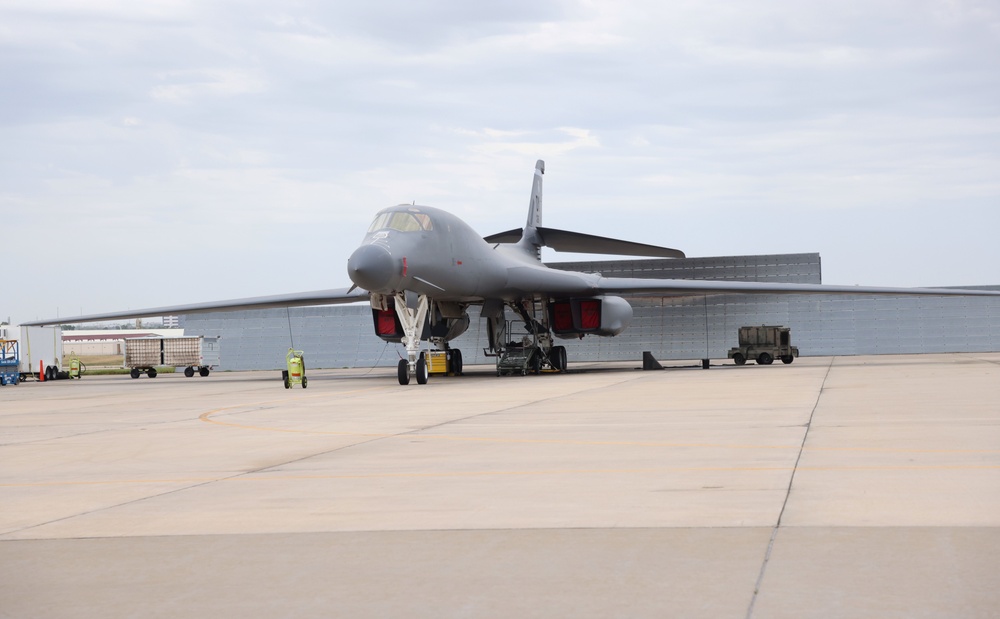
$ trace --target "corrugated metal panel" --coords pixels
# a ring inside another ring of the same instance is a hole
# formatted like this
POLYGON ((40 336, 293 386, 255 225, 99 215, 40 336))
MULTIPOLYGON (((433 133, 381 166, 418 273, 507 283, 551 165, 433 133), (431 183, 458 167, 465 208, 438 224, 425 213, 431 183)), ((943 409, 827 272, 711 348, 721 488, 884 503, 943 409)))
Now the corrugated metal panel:
MULTIPOLYGON (((634 323, 622 334, 613 338, 588 337, 581 340, 562 340, 571 360, 639 360, 646 349, 661 359, 725 358, 728 349, 736 345, 738 328, 745 325, 783 325, 792 328, 792 341, 804 356, 1000 351, 1000 299, 979 298, 757 295, 718 295, 707 297, 660 298, 633 300, 634 323)), ((182 322, 187 335, 221 335, 225 343, 220 369, 281 369, 290 345, 289 322, 295 347, 306 351, 308 368, 395 366, 403 347, 384 343, 374 335, 369 306, 365 305, 247 311, 186 316, 182 322)), ((550 265, 558 268, 602 273, 609 276, 702 279, 729 279, 821 283, 819 254, 786 255, 580 262, 550 265)), ((465 364, 493 363, 482 353, 487 344, 485 322, 478 318, 478 309, 472 308, 470 330, 451 344, 462 350, 465 364)))

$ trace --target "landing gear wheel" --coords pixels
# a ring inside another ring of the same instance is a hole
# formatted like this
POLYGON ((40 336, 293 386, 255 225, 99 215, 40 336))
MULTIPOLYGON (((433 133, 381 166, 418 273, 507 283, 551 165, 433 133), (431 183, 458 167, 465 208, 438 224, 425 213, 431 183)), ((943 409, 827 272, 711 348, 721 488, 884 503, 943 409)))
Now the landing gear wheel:
POLYGON ((405 359, 401 359, 398 364, 397 369, 398 381, 400 385, 409 385, 409 368, 408 363, 405 359))
POLYGON ((130 370, 130 375, 132 379, 137 379, 140 377, 141 373, 138 369, 134 368, 130 370))
POLYGON ((458 376, 462 375, 463 363, 462 354, 460 350, 456 349, 451 351, 451 370, 454 375, 458 376))
POLYGON ((567 354, 564 346, 554 346, 550 351, 550 363, 554 369, 560 372, 566 371, 567 365, 567 354))
POLYGON ((421 354, 416 363, 416 377, 417 383, 422 385, 427 383, 429 375, 426 360, 423 354, 421 354))
POLYGON ((786 364, 790 364, 794 361, 794 357, 790 355, 786 355, 788 356, 782 356, 781 359, 782 363, 786 364))
POLYGON ((157 376, 157 372, 155 368, 150 368, 147 372, 147 376, 150 378, 154 378, 157 376))
POLYGON ((184 373, 185 377, 190 378, 194 376, 194 368, 189 366, 185 368, 184 373))
POLYGON ((533 354, 529 363, 531 373, 536 375, 540 374, 542 362, 541 355, 540 351, 533 354))
POLYGON ((769 365, 773 363, 773 358, 770 354, 766 352, 762 352, 757 358, 757 363, 761 365, 769 365))
POLYGON ((747 360, 745 356, 741 353, 735 353, 732 358, 736 365, 741 366, 745 364, 747 360))
POLYGON ((203 367, 199 369, 199 375, 202 377, 206 377, 210 374, 210 369, 207 367, 203 367))

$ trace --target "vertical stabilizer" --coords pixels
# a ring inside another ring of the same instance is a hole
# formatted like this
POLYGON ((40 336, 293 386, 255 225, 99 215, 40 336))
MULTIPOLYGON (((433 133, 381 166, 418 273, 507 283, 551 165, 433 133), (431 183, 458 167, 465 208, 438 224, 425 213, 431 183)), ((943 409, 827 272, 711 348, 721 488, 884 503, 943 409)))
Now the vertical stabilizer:
POLYGON ((545 164, 543 160, 537 160, 535 168, 527 219, 521 239, 517 244, 523 250, 541 260, 541 241, 537 229, 542 226, 542 196, 543 176, 545 169, 545 164))

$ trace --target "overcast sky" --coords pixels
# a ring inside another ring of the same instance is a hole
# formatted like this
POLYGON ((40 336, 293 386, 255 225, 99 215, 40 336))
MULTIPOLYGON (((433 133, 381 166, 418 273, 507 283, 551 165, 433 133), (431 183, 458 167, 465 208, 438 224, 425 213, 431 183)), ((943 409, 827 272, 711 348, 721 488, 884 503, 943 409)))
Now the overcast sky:
MULTIPOLYGON (((0 319, 24 320, 347 286, 346 261, 377 209, 409 201, 453 210, 484 235, 523 225, 535 159, 546 159, 544 217, 548 226, 680 248, 690 256, 820 252, 825 283, 911 286, 1000 284, 1000 4, 994 1, 840 0, 835 2, 577 1, 512 0, 496 3, 451 1, 277 2, 0 0, 0 202, 4 285, 0 294, 0 319)), ((546 253, 548 261, 579 257, 546 253)))

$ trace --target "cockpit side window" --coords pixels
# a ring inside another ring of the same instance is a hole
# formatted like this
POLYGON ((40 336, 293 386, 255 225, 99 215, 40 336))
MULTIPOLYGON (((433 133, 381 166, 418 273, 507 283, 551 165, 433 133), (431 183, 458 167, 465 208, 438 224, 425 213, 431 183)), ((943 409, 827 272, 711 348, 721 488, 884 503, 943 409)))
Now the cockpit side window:
POLYGON ((369 228, 367 233, 371 233, 386 227, 386 223, 390 217, 390 213, 379 213, 375 218, 369 228))
POLYGON ((409 232, 433 229, 431 218, 425 213, 402 211, 391 211, 378 214, 368 230, 368 233, 372 233, 378 230, 387 229, 403 232, 409 232))

